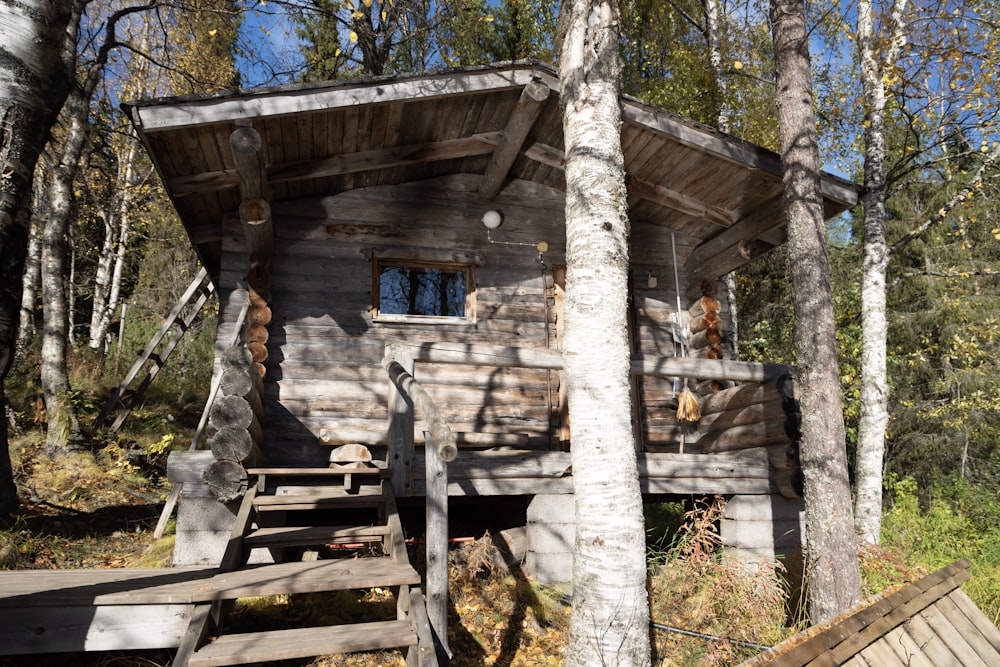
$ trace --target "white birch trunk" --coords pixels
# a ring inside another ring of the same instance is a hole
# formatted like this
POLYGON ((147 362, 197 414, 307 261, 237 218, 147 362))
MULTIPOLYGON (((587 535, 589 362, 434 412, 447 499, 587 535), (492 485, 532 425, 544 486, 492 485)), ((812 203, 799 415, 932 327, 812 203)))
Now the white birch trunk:
MULTIPOLYGON (((19 323, 22 278, 28 246, 29 201, 32 173, 67 92, 67 73, 62 67, 59 49, 71 16, 72 3, 67 0, 26 0, 11 3, 5 0, 0 3, 0 33, 4 36, 0 61, 0 180, 0 271, 5 276, 0 282, 0 403, 5 402, 3 383, 13 360, 19 323)), ((8 452, 7 428, 0 430, 0 518, 11 516, 19 505, 8 452)))
POLYGON ((106 216, 104 244, 102 248, 94 288, 94 307, 92 312, 88 346, 94 350, 103 350, 109 328, 119 304, 121 282, 126 254, 131 235, 131 209, 133 202, 134 161, 137 154, 137 142, 128 139, 127 148, 124 155, 120 156, 117 183, 118 194, 116 205, 106 216))
POLYGON ((796 360, 800 369, 802 426, 801 462, 805 483, 808 590, 812 623, 819 623, 849 608, 859 599, 861 590, 846 453, 846 440, 839 380, 832 297, 819 176, 819 154, 815 125, 804 4, 803 0, 771 0, 771 14, 776 63, 777 110, 785 186, 784 207, 788 231, 789 267, 795 315, 796 360))
POLYGON ((891 70, 902 41, 903 17, 906 10, 906 0, 896 0, 893 7, 889 46, 883 63, 879 64, 874 12, 871 0, 859 0, 857 26, 862 85, 866 109, 863 210, 864 214, 864 234, 861 297, 862 332, 860 416, 855 464, 855 526, 861 538, 873 544, 880 543, 882 508, 883 463, 886 433, 889 421, 886 351, 887 342, 886 275, 890 255, 886 237, 886 166, 885 115, 886 95, 883 72, 891 70))
POLYGON ((617 4, 597 0, 572 0, 561 5, 560 32, 562 38, 560 71, 566 155, 567 278, 566 283, 564 360, 572 427, 571 445, 577 522, 573 571, 573 605, 567 665, 650 665, 650 655, 643 514, 636 459, 630 388, 630 357, 627 334, 628 221, 620 131, 620 71, 617 4))
POLYGON ((36 215, 31 215, 30 220, 29 239, 22 287, 21 306, 18 337, 21 345, 34 336, 36 330, 35 321, 37 311, 39 287, 41 254, 41 239, 40 226, 36 215))

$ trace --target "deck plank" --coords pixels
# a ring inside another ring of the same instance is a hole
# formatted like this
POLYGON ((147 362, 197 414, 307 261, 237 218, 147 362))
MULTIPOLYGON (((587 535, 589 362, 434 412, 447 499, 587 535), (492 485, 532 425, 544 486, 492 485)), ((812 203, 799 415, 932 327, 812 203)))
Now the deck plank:
POLYGON ((408 621, 382 621, 337 626, 304 628, 239 635, 225 635, 199 650, 190 660, 189 667, 211 667, 244 664, 364 651, 415 645, 417 641, 416 634, 408 621))
POLYGON ((419 576, 411 566, 393 563, 389 558, 326 560, 259 565, 232 572, 220 572, 215 568, 154 569, 150 570, 71 570, 15 571, 0 573, 0 607, 165 604, 184 604, 263 595, 288 594, 357 589, 420 583, 419 576))

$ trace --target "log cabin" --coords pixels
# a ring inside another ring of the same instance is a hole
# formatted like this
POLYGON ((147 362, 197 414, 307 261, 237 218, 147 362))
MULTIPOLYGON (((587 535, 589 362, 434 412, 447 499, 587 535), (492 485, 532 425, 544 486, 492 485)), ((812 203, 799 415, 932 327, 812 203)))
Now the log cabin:
MULTIPOLYGON (((144 102, 126 106, 220 299, 217 376, 224 374, 226 349, 241 338, 260 371, 262 384, 251 438, 219 444, 218 459, 283 467, 328 466, 332 448, 358 444, 388 466, 397 499, 423 496, 425 491, 423 446, 430 415, 408 411, 383 363, 388 354, 419 382, 454 436, 459 455, 450 464, 450 496, 552 496, 559 509, 529 515, 572 517, 570 461, 572 409, 562 395, 559 358, 562 293, 564 285, 563 147, 557 73, 543 64, 527 63, 366 80, 354 80, 144 102)), ((797 501, 793 369, 731 361, 727 335, 728 296, 719 278, 784 241, 780 158, 771 152, 628 97, 622 101, 622 132, 631 220, 631 334, 634 356, 634 414, 644 490, 650 494, 721 494, 730 497, 730 518, 736 522, 794 521, 797 501), (678 395, 686 385, 699 396, 701 419, 694 425, 677 421, 678 395)), ((745 552, 773 555, 773 538, 789 526, 750 531, 725 525, 726 543, 745 552)), ((822 181, 826 215, 834 216, 857 202, 856 186, 826 174, 822 181)), ((184 564, 220 557, 222 552, 185 554, 184 564)), ((543 579, 565 568, 538 566, 543 579)), ((529 564, 540 552, 529 546, 529 564)))
MULTIPOLYGON (((239 567, 240 558, 281 560, 287 547, 381 539, 395 560, 403 550, 396 508, 427 507, 423 526, 403 522, 407 538, 426 534, 428 612, 440 655, 446 585, 447 508, 468 505, 487 518, 513 508, 525 526, 525 567, 537 581, 567 585, 573 540, 572 405, 567 405, 561 374, 562 305, 565 286, 564 161, 558 75, 538 62, 514 64, 146 101, 124 105, 220 298, 216 361, 204 450, 172 453, 167 474, 181 492, 174 559, 177 566, 239 567), (290 520, 295 511, 352 511, 365 504, 367 494, 378 498, 380 527, 316 526, 327 519, 290 520), (247 551, 234 556, 232 536, 239 531, 247 551)), ((728 502, 720 531, 725 545, 747 560, 772 560, 798 548, 802 509, 794 367, 735 361, 729 341, 729 298, 721 277, 785 241, 781 160, 776 154, 637 100, 622 98, 622 129, 631 227, 629 332, 632 348, 634 421, 642 490, 650 501, 679 496, 724 496, 728 502), (697 419, 681 400, 687 391, 697 396, 697 419)), ((858 187, 826 173, 821 180, 826 216, 835 216, 857 203, 858 187)), ((194 664, 205 635, 190 624, 178 664, 194 664)), ((419 589, 400 595, 400 617, 423 614, 419 589)))

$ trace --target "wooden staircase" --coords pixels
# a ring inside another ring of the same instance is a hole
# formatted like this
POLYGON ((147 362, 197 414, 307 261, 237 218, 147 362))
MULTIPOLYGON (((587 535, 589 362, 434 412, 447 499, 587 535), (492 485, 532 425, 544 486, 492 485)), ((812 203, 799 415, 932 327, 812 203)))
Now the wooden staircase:
POLYGON ((204 667, 258 663, 343 653, 401 648, 409 667, 434 667, 438 664, 418 572, 409 564, 396 504, 384 469, 335 465, 320 469, 280 468, 248 469, 248 474, 258 482, 245 493, 220 569, 236 577, 251 575, 258 585, 227 588, 196 606, 174 662, 174 667, 204 667), (397 603, 397 619, 360 623, 233 634, 227 632, 226 617, 236 597, 368 589, 377 587, 394 590, 397 603), (341 558, 316 558, 320 550, 343 544, 368 545, 377 556, 341 558), (276 564, 246 565, 251 548, 268 548, 275 557, 276 564), (324 525, 315 525, 318 516, 324 525))

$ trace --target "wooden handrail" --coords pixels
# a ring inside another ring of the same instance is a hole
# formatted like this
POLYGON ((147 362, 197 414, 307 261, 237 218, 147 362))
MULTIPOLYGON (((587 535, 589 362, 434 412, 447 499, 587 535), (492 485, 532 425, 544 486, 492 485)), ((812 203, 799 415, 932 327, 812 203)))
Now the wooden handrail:
MULTIPOLYGON (((478 365, 502 368, 515 368, 561 370, 563 366, 562 353, 558 350, 542 348, 525 348, 502 346, 427 342, 418 344, 392 344, 387 350, 404 352, 417 362, 478 365)), ((689 357, 664 357, 653 359, 633 357, 631 364, 631 372, 636 375, 648 375, 664 377, 686 377, 707 380, 725 380, 749 382, 764 382, 781 375, 797 375, 797 369, 789 365, 695 358, 689 357)))
POLYGON ((454 433, 449 426, 434 402, 417 380, 397 361, 388 354, 383 360, 383 366, 386 370, 390 380, 400 393, 411 400, 415 408, 423 415, 429 426, 429 430, 436 450, 441 459, 446 462, 452 461, 457 457, 458 449, 454 433))

